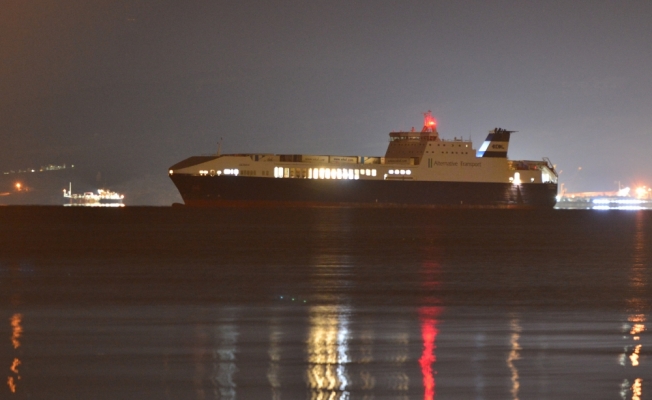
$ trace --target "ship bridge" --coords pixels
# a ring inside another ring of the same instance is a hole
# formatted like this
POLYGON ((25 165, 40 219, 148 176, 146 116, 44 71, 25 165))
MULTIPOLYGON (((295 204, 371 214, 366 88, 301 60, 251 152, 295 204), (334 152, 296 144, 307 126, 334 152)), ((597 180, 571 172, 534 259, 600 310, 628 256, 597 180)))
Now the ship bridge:
MULTIPOLYGON (((414 165, 419 165, 423 157, 428 153, 435 153, 434 142, 436 142, 438 147, 444 146, 448 143, 449 147, 463 147, 467 149, 471 147, 471 142, 456 138, 453 140, 444 140, 440 138, 437 129, 437 124, 430 111, 424 113, 424 124, 422 129, 419 133, 413 128, 408 132, 399 131, 390 133, 390 142, 385 155, 386 162, 395 164, 408 163, 414 165)), ((448 154, 447 149, 440 148, 441 153, 448 154)), ((449 152, 453 154, 454 150, 449 152)))

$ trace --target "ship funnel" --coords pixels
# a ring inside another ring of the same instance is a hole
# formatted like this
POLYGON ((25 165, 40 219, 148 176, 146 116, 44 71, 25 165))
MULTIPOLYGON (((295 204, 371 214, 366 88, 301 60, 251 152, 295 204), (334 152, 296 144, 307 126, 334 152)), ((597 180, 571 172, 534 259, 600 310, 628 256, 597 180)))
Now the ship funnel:
POLYGON ((517 131, 510 131, 500 128, 496 128, 491 131, 477 153, 477 157, 491 157, 506 158, 509 144, 510 134, 517 131))

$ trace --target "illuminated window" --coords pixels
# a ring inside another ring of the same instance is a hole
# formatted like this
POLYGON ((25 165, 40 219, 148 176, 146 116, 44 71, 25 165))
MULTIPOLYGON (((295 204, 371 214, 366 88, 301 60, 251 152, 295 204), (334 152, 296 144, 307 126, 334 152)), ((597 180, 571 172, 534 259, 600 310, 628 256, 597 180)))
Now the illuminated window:
MULTIPOLYGON (((331 177, 331 170, 329 169, 325 169, 325 179, 330 179, 331 177)), ((320 172, 320 177, 321 175, 321 170, 320 172)))
POLYGON ((360 175, 360 171, 359 169, 355 169, 354 172, 354 179, 359 179, 360 175))
POLYGON ((354 171, 353 169, 349 169, 348 172, 348 179, 354 179, 354 171))
POLYGON ((308 171, 308 179, 312 179, 312 173, 313 169, 311 168, 309 168, 308 171))
POLYGON ((403 175, 405 175, 405 170, 400 170, 400 174, 403 175))
POLYGON ((369 176, 371 175, 370 169, 366 169, 366 175, 369 176))
POLYGON ((325 170, 324 168, 320 168, 319 171, 319 179, 325 179, 325 170))
POLYGON ((211 176, 215 176, 216 172, 215 170, 211 169, 209 173, 210 175, 211 176))
POLYGON ((284 168, 284 178, 288 178, 290 173, 290 169, 288 168, 284 168))
POLYGON ((548 173, 542 173, 542 182, 545 183, 549 182, 550 181, 550 177, 548 173))
POLYGON ((373 173, 371 174, 374 178, 376 175, 376 169, 373 169, 371 172, 373 173))
POLYGON ((411 174, 411 170, 407 170, 405 171, 406 175, 410 175, 411 174))
POLYGON ((390 170, 387 172, 391 175, 394 174, 394 170, 390 170))
POLYGON ((336 169, 331 169, 331 179, 336 179, 337 175, 337 173, 336 169))
POLYGON ((337 179, 342 179, 343 177, 342 169, 337 169, 336 171, 336 175, 337 179))
POLYGON ((301 177, 305 179, 307 176, 307 172, 305 168, 303 168, 302 171, 302 175, 301 177))

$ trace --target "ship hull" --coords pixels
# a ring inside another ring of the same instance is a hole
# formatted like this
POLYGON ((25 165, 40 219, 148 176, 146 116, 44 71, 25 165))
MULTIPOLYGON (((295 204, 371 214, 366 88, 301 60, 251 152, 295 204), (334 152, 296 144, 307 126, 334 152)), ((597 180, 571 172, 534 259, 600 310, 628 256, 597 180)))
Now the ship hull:
POLYGON ((72 199, 65 198, 63 203, 70 204, 80 205, 91 204, 122 204, 124 200, 120 199, 102 199, 98 200, 72 199))
POLYGON ((212 177, 175 174, 171 178, 179 191, 186 205, 215 207, 234 206, 290 206, 313 207, 343 206, 364 207, 444 207, 467 208, 481 207, 500 208, 553 208, 556 202, 557 184, 526 184, 516 185, 509 183, 475 182, 413 181, 284 179, 226 176, 212 177))

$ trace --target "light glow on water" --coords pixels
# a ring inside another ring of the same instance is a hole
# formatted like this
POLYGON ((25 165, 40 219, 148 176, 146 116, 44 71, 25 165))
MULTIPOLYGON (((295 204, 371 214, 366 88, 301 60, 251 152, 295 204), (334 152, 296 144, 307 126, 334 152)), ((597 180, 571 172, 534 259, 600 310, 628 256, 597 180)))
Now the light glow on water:
POLYGON ((11 338, 14 349, 20 348, 20 337, 22 336, 23 330, 21 323, 22 321, 22 314, 16 313, 11 318, 12 336, 11 338))
POLYGON ((520 386, 519 377, 519 372, 514 362, 520 359, 520 350, 522 349, 519 343, 520 335, 522 330, 518 318, 514 318, 510 321, 511 335, 510 341, 511 349, 507 358, 507 366, 511 374, 511 381, 512 385, 511 390, 512 400, 519 400, 519 390, 520 386))
POLYGON ((311 328, 308 336, 307 347, 308 361, 307 378, 312 394, 312 399, 349 399, 349 394, 347 390, 349 383, 349 378, 345 367, 349 363, 348 346, 349 337, 348 322, 348 310, 341 306, 320 305, 311 307, 311 328))
POLYGON ((270 322, 270 328, 268 356, 270 360, 267 372, 267 377, 272 393, 272 400, 281 400, 281 345, 282 331, 279 326, 279 322, 277 318, 273 318, 270 322))
POLYGON ((301 399, 527 399, 610 398, 640 400, 650 395, 649 329, 652 269, 652 214, 646 212, 467 210, 250 209, 143 208, 79 210, 59 207, 20 210, 1 208, 0 291, 4 339, 0 339, 0 363, 4 371, 0 397, 50 398, 60 392, 71 398, 104 398, 301 399))
POLYGON ((632 386, 632 400, 640 400, 642 395, 642 382, 643 382, 642 378, 637 378, 632 386))
MULTIPOLYGON (((16 313, 11 317, 10 321, 12 332, 11 340, 14 350, 18 349, 21 345, 20 339, 23 333, 22 322, 23 317, 22 314, 16 313)), ((16 393, 18 381, 21 380, 21 376, 18 367, 22 364, 19 358, 15 357, 10 367, 11 374, 7 380, 7 384, 11 393, 16 393)))
POLYGON ((629 391, 633 400, 640 400, 643 392, 643 387, 641 356, 643 345, 641 340, 646 330, 645 322, 647 318, 643 311, 649 308, 646 295, 648 291, 647 272, 648 259, 645 252, 649 238, 645 237, 647 232, 644 228, 643 213, 636 214, 632 261, 629 271, 629 292, 631 296, 627 301, 631 313, 627 319, 629 323, 624 326, 630 335, 624 338, 631 341, 625 347, 620 357, 620 365, 626 366, 627 357, 636 374, 632 386, 629 385, 630 380, 626 377, 621 385, 621 398, 626 399, 629 391))
POLYGON ((434 400, 436 395, 436 378, 437 371, 433 367, 437 360, 436 355, 436 339, 439 332, 437 328, 438 320, 437 318, 441 312, 441 307, 421 307, 419 312, 421 323, 421 329, 423 344, 423 350, 419 362, 423 379, 424 393, 424 400, 434 400))
MULTIPOLYGON (((215 338, 217 341, 217 346, 213 351, 213 375, 210 380, 215 384, 220 399, 226 399, 235 400, 237 387, 234 379, 238 369, 236 364, 237 358, 238 327, 233 317, 227 316, 217 328, 215 338)), ((198 387, 198 396, 202 393, 201 387, 198 387)), ((234 313, 234 310, 230 309, 228 313, 234 313)))
POLYGON ((639 364, 639 356, 642 345, 638 344, 640 345, 635 346, 635 348, 633 352, 630 356, 631 365, 636 368, 639 364))

